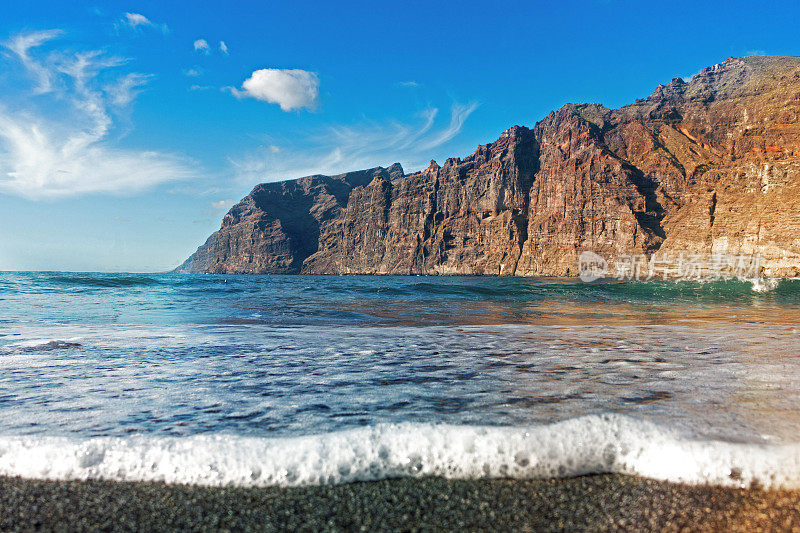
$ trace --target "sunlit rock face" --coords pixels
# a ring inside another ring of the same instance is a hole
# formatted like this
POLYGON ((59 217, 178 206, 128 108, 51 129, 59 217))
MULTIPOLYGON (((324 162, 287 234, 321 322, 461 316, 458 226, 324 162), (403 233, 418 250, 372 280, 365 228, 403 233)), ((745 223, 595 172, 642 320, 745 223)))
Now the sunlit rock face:
POLYGON ((589 249, 612 261, 622 255, 759 254, 767 276, 799 276, 800 268, 800 58, 764 56, 734 59, 705 69, 688 81, 678 79, 659 87, 650 97, 613 111, 596 104, 569 104, 546 117, 532 129, 516 126, 462 160, 454 158, 407 176, 399 164, 335 176, 315 176, 258 186, 226 215, 219 232, 182 266, 185 272, 223 273, 575 275, 579 253, 589 249))

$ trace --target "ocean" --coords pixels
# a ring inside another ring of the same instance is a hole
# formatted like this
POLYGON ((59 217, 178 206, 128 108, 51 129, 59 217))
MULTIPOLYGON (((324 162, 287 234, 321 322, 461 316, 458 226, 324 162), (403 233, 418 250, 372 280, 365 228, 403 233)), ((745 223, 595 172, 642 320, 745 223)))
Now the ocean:
POLYGON ((318 485, 401 477, 442 476, 448 478, 545 478, 597 473, 623 473, 661 480, 729 486, 800 488, 800 281, 626 282, 520 278, 324 276, 238 276, 37 272, 0 274, 0 475, 42 479, 97 479, 242 486, 318 485))

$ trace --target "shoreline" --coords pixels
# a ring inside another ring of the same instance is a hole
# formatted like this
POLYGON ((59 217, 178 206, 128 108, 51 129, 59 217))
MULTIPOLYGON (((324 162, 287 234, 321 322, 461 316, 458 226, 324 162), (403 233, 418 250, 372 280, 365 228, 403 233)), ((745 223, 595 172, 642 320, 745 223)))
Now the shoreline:
POLYGON ((65 529, 75 530, 188 529, 274 530, 278 529, 343 530, 430 530, 434 529, 595 530, 726 530, 730 531, 775 530, 800 530, 800 490, 739 489, 678 484, 622 475, 608 474, 559 479, 518 480, 512 479, 449 480, 442 478, 404 478, 326 486, 249 488, 172 485, 156 482, 74 481, 50 481, 0 477, 0 530, 65 529))

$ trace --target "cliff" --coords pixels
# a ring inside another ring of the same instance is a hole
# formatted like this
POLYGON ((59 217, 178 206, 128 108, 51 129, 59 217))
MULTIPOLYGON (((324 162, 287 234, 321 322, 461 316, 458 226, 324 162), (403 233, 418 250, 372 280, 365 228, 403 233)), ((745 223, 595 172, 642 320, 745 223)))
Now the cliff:
POLYGON ((200 246, 191 256, 172 272, 183 274, 205 273, 208 269, 212 261, 213 253, 213 248, 218 232, 215 232, 208 237, 205 243, 200 246))
POLYGON ((532 129, 516 126, 462 160, 456 157, 406 176, 399 164, 335 176, 317 176, 259 185, 226 215, 219 231, 180 268, 192 272, 229 273, 575 275, 580 251, 591 250, 612 261, 622 255, 760 254, 765 276, 800 276, 800 58, 764 56, 732 59, 705 69, 688 82, 676 78, 646 98, 613 111, 597 104, 569 104, 547 116, 532 129))

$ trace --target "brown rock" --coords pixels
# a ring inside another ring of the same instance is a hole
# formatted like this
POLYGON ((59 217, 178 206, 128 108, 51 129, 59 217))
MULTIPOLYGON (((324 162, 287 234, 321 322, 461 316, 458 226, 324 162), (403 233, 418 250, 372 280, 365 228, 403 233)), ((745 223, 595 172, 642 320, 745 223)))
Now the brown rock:
POLYGON ((435 161, 424 171, 405 176, 399 165, 331 177, 317 176, 259 186, 227 214, 210 250, 202 248, 182 268, 193 272, 550 275, 575 275, 579 252, 590 249, 613 261, 622 254, 761 254, 766 276, 794 276, 800 269, 800 57, 732 58, 700 72, 688 83, 678 78, 657 88, 651 96, 614 111, 595 104, 570 104, 547 116, 532 129, 516 126, 504 132, 496 142, 481 146, 466 159, 448 158, 441 167, 435 161))

